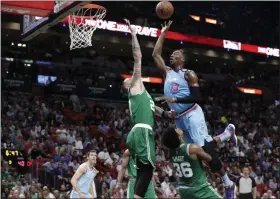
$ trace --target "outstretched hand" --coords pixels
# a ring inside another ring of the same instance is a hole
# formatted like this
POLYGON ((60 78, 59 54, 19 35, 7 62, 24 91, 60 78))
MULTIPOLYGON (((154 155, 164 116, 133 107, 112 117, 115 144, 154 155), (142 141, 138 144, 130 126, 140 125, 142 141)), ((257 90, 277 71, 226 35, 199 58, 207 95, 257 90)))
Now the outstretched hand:
POLYGON ((165 24, 160 25, 162 26, 162 30, 161 31, 162 33, 166 33, 169 29, 171 25, 173 22, 174 21, 169 20, 166 24, 166 20, 164 23, 165 24))
POLYGON ((136 34, 136 28, 133 26, 131 26, 130 21, 128 19, 124 18, 124 20, 128 26, 130 31, 131 31, 131 34, 136 34))
POLYGON ((169 103, 175 103, 176 102, 176 98, 171 98, 164 96, 159 97, 155 98, 155 101, 160 102, 162 103, 160 104, 169 103))

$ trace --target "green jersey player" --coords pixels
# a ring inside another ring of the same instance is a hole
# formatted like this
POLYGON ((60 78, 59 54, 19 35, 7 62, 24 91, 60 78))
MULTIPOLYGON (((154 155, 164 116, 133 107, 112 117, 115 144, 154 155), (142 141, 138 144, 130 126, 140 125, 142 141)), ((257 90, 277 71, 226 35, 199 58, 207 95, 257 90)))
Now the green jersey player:
POLYGON ((163 145, 170 149, 170 159, 176 172, 179 177, 179 191, 181 198, 196 199, 220 199, 222 198, 213 188, 207 181, 207 178, 205 174, 203 169, 201 159, 207 162, 211 162, 212 158, 209 154, 205 152, 202 148, 197 145, 193 144, 184 144, 182 140, 183 140, 183 132, 179 129, 170 128, 163 134, 162 139, 163 145))
POLYGON ((140 48, 136 35, 136 30, 134 26, 126 19, 125 19, 132 36, 132 49, 134 61, 134 68, 132 77, 124 80, 123 85, 124 89, 128 91, 128 95, 131 123, 132 128, 127 137, 126 144, 129 150, 131 158, 135 161, 137 171, 136 176, 134 192, 134 198, 144 198, 146 191, 147 191, 153 175, 153 171, 155 166, 156 155, 155 154, 155 135, 153 131, 155 111, 157 115, 167 114, 162 111, 164 110, 159 110, 155 105, 153 100, 150 95, 145 88, 141 76, 141 62, 142 56, 140 48))
MULTIPOLYGON (((127 174, 129 178, 128 186, 127 191, 127 198, 134 198, 134 189, 136 177, 136 171, 137 173, 136 166, 134 159, 130 157, 130 154, 128 148, 124 153, 122 159, 122 166, 118 174, 117 183, 117 188, 120 188, 120 186, 127 169, 127 174)), ((149 199, 157 198, 154 187, 152 181, 150 181, 148 188, 145 194, 144 198, 149 199)))

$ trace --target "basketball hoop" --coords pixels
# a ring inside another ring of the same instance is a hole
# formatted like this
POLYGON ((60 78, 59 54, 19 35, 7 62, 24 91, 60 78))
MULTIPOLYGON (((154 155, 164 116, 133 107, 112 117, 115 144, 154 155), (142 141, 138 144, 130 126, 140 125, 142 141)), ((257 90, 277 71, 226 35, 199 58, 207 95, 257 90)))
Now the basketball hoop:
POLYGON ((106 15, 106 9, 102 6, 95 4, 87 4, 71 15, 68 16, 68 21, 70 33, 70 37, 71 41, 70 50, 72 50, 80 48, 84 48, 92 46, 92 36, 94 31, 96 30, 99 20, 102 20, 106 15))

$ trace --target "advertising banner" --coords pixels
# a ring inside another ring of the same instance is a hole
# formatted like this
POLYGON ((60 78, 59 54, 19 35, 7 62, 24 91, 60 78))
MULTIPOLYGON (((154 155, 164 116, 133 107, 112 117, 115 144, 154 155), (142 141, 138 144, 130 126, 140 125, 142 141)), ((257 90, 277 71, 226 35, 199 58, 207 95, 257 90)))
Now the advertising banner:
MULTIPOLYGON (((248 44, 246 44, 236 41, 225 40, 217 38, 212 38, 204 36, 192 35, 176 32, 168 31, 165 38, 167 39, 193 43, 206 45, 219 47, 227 49, 242 51, 249 52, 257 54, 262 54, 275 57, 280 57, 279 49, 248 44)), ((128 33, 129 29, 126 24, 113 21, 100 20, 98 21, 89 19, 85 17, 81 18, 82 17, 76 17, 76 23, 82 23, 88 26, 95 26, 99 29, 111 31, 116 32, 123 32, 128 33)), ((159 37, 161 33, 161 29, 150 27, 146 27, 137 25, 133 25, 136 29, 138 35, 141 35, 155 38, 159 37)), ((64 18, 61 22, 68 23, 68 18, 64 18)), ((208 19, 208 22, 210 22, 214 23, 212 19, 208 19)))
POLYGON ((32 86, 30 78, 16 79, 8 78, 4 78, 2 81, 2 86, 3 90, 10 91, 29 92, 31 92, 32 86))
POLYGON ((75 84, 61 83, 54 83, 52 86, 51 90, 52 92, 58 94, 65 95, 78 94, 76 93, 77 91, 77 86, 75 84))

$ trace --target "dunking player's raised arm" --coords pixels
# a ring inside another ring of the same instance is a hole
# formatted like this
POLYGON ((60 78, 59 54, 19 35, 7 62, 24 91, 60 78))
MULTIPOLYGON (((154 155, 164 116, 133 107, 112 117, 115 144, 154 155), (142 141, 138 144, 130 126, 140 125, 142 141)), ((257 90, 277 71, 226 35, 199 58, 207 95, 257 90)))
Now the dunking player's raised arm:
POLYGON ((124 19, 128 26, 131 32, 132 38, 132 50, 134 61, 134 65, 133 74, 131 80, 130 92, 134 95, 141 93, 143 91, 144 87, 143 83, 141 79, 141 75, 142 75, 141 71, 142 59, 142 55, 140 47, 136 34, 136 28, 132 26, 131 25, 129 20, 125 19, 124 19))
POLYGON ((128 166, 130 155, 128 148, 124 153, 122 157, 122 163, 121 168, 118 173, 117 179, 117 183, 116 187, 118 188, 122 187, 119 185, 121 185, 123 178, 125 175, 126 170, 128 166))
POLYGON ((188 82, 191 95, 179 98, 169 98, 165 96, 159 97, 154 100, 159 101, 160 101, 163 103, 183 103, 181 104, 188 103, 198 103, 202 102, 202 99, 199 86, 198 79, 198 78, 195 72, 191 70, 186 70, 185 74, 184 75, 187 82, 188 82))
POLYGON ((162 49, 164 41, 166 34, 166 33, 170 27, 172 23, 172 21, 169 21, 166 25, 166 23, 163 25, 162 26, 161 34, 157 41, 156 46, 155 44, 154 50, 152 56, 155 63, 157 67, 163 76, 165 78, 168 69, 161 54, 162 54, 162 49))

